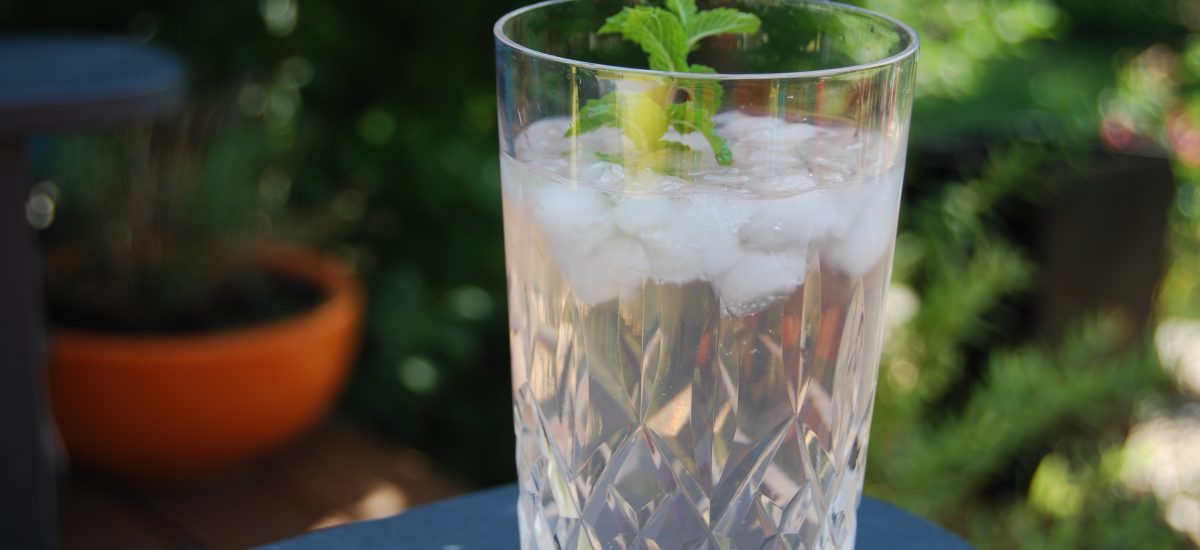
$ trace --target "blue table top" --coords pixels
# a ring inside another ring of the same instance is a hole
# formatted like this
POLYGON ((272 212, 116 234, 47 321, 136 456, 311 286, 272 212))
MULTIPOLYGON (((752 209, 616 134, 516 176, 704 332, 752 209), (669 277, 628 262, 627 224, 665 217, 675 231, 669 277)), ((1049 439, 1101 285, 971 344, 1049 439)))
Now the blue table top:
MULTIPOLYGON (((322 550, 376 548, 400 550, 517 550, 519 546, 516 509, 517 485, 508 485, 418 508, 390 518, 363 522, 327 529, 262 547, 275 550, 322 550)), ((935 525, 882 502, 866 497, 861 505, 858 516, 857 550, 970 550, 970 546, 955 536, 935 525)))
POLYGON ((156 115, 177 107, 184 97, 185 72, 183 63, 177 56, 150 45, 119 37, 60 35, 23 35, 0 37, 0 135, 13 135, 114 124, 156 115))

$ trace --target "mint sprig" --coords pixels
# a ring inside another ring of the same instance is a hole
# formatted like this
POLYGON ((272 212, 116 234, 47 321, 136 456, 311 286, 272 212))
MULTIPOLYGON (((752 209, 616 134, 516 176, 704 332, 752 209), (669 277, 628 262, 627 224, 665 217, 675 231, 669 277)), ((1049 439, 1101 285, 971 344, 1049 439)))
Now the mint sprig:
MULTIPOLYGON (((587 101, 567 131, 568 137, 607 126, 621 128, 637 148, 643 164, 661 169, 663 160, 691 157, 687 145, 664 139, 668 126, 681 133, 700 132, 710 144, 719 165, 732 165, 733 156, 726 140, 716 133, 713 119, 723 100, 723 90, 717 81, 674 79, 664 85, 640 92, 612 92, 599 99, 587 101), (676 102, 681 90, 686 99, 676 102)), ((687 63, 688 54, 698 48, 700 40, 724 34, 757 32, 762 22, 754 15, 726 7, 700 11, 693 0, 665 0, 666 9, 643 5, 625 8, 607 19, 598 32, 602 34, 618 34, 636 43, 646 52, 650 69, 664 72, 714 74, 715 70, 704 65, 687 63)))
POLYGON ((679 17, 673 13, 658 7, 638 6, 634 8, 626 7, 616 15, 610 17, 598 32, 602 34, 620 33, 627 39, 638 43, 649 57, 650 68, 657 71, 676 72, 687 72, 688 37, 679 17))
MULTIPOLYGON (((747 34, 757 32, 761 24, 760 20, 752 14, 745 13, 729 8, 717 8, 697 13, 685 23, 685 31, 688 37, 689 51, 696 49, 700 40, 710 37, 724 34, 741 33, 747 34)), ((694 10, 694 1, 678 0, 680 3, 691 4, 694 10)))

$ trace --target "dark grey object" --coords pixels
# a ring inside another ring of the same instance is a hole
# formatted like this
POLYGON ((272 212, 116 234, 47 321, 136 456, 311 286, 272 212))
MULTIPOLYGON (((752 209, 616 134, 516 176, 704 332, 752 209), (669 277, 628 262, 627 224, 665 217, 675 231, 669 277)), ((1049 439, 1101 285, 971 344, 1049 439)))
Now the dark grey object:
POLYGON ((48 415, 44 371, 45 333, 43 324, 36 238, 24 215, 31 179, 26 140, 31 136, 58 131, 115 125, 160 114, 178 106, 184 95, 184 64, 175 56, 143 44, 119 38, 64 36, 0 37, 0 437, 5 449, 0 455, 0 547, 29 549, 54 548, 56 543, 52 423, 48 415))

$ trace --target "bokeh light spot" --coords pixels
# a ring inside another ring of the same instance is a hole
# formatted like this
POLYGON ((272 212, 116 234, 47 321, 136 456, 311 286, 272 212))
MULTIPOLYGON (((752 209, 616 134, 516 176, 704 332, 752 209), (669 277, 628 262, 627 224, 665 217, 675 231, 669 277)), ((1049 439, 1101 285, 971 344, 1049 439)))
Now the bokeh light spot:
POLYGON ((279 207, 286 203, 292 184, 292 178, 282 167, 272 165, 266 168, 260 176, 258 190, 259 197, 266 206, 274 208, 279 207))
POLYGON ((25 213, 28 223, 35 229, 44 229, 50 226, 54 221, 59 191, 57 185, 49 181, 43 181, 34 185, 26 202, 25 213))
POLYGON ((412 356, 402 361, 397 369, 397 375, 402 385, 416 393, 428 393, 437 386, 439 376, 436 366, 426 358, 419 356, 412 356))
POLYGON ((355 222, 361 219, 366 212, 366 196, 361 190, 355 189, 348 189, 338 194, 332 205, 332 213, 338 218, 344 221, 351 222, 355 222))
POLYGON ((308 59, 301 56, 292 56, 284 60, 280 65, 280 79, 284 85, 295 88, 303 87, 309 84, 313 79, 315 72, 313 65, 308 59))
POLYGON ((1072 478, 1071 468, 1066 459, 1054 453, 1045 456, 1039 464, 1030 483, 1029 498, 1031 505, 1037 510, 1049 516, 1063 518, 1077 515, 1082 508, 1084 499, 1083 491, 1072 478))
POLYGON ((466 286, 453 290, 449 295, 449 302, 452 310, 458 315, 465 319, 472 320, 479 320, 484 318, 492 311, 493 301, 490 295, 484 290, 475 286, 466 286))
POLYGON ((260 13, 268 32, 277 37, 283 37, 292 33, 298 22, 298 7, 295 0, 260 0, 260 13))
POLYGON ((370 145, 383 145, 390 141, 394 135, 396 127, 395 119, 390 113, 379 107, 373 107, 364 112, 359 118, 357 126, 360 137, 370 145))

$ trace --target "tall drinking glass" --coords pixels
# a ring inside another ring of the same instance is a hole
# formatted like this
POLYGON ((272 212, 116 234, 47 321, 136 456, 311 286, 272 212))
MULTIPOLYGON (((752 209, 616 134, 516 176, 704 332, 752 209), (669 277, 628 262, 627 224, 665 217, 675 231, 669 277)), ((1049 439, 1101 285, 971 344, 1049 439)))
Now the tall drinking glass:
POLYGON ((650 71, 638 45, 597 29, 629 2, 610 0, 553 0, 512 12, 496 24, 502 184, 522 547, 526 549, 573 548, 853 548, 881 343, 884 305, 892 261, 919 38, 910 28, 888 17, 840 4, 794 0, 715 1, 759 16, 757 32, 704 39, 688 57, 720 74, 650 71), (680 119, 674 109, 689 106, 694 110, 680 119))

